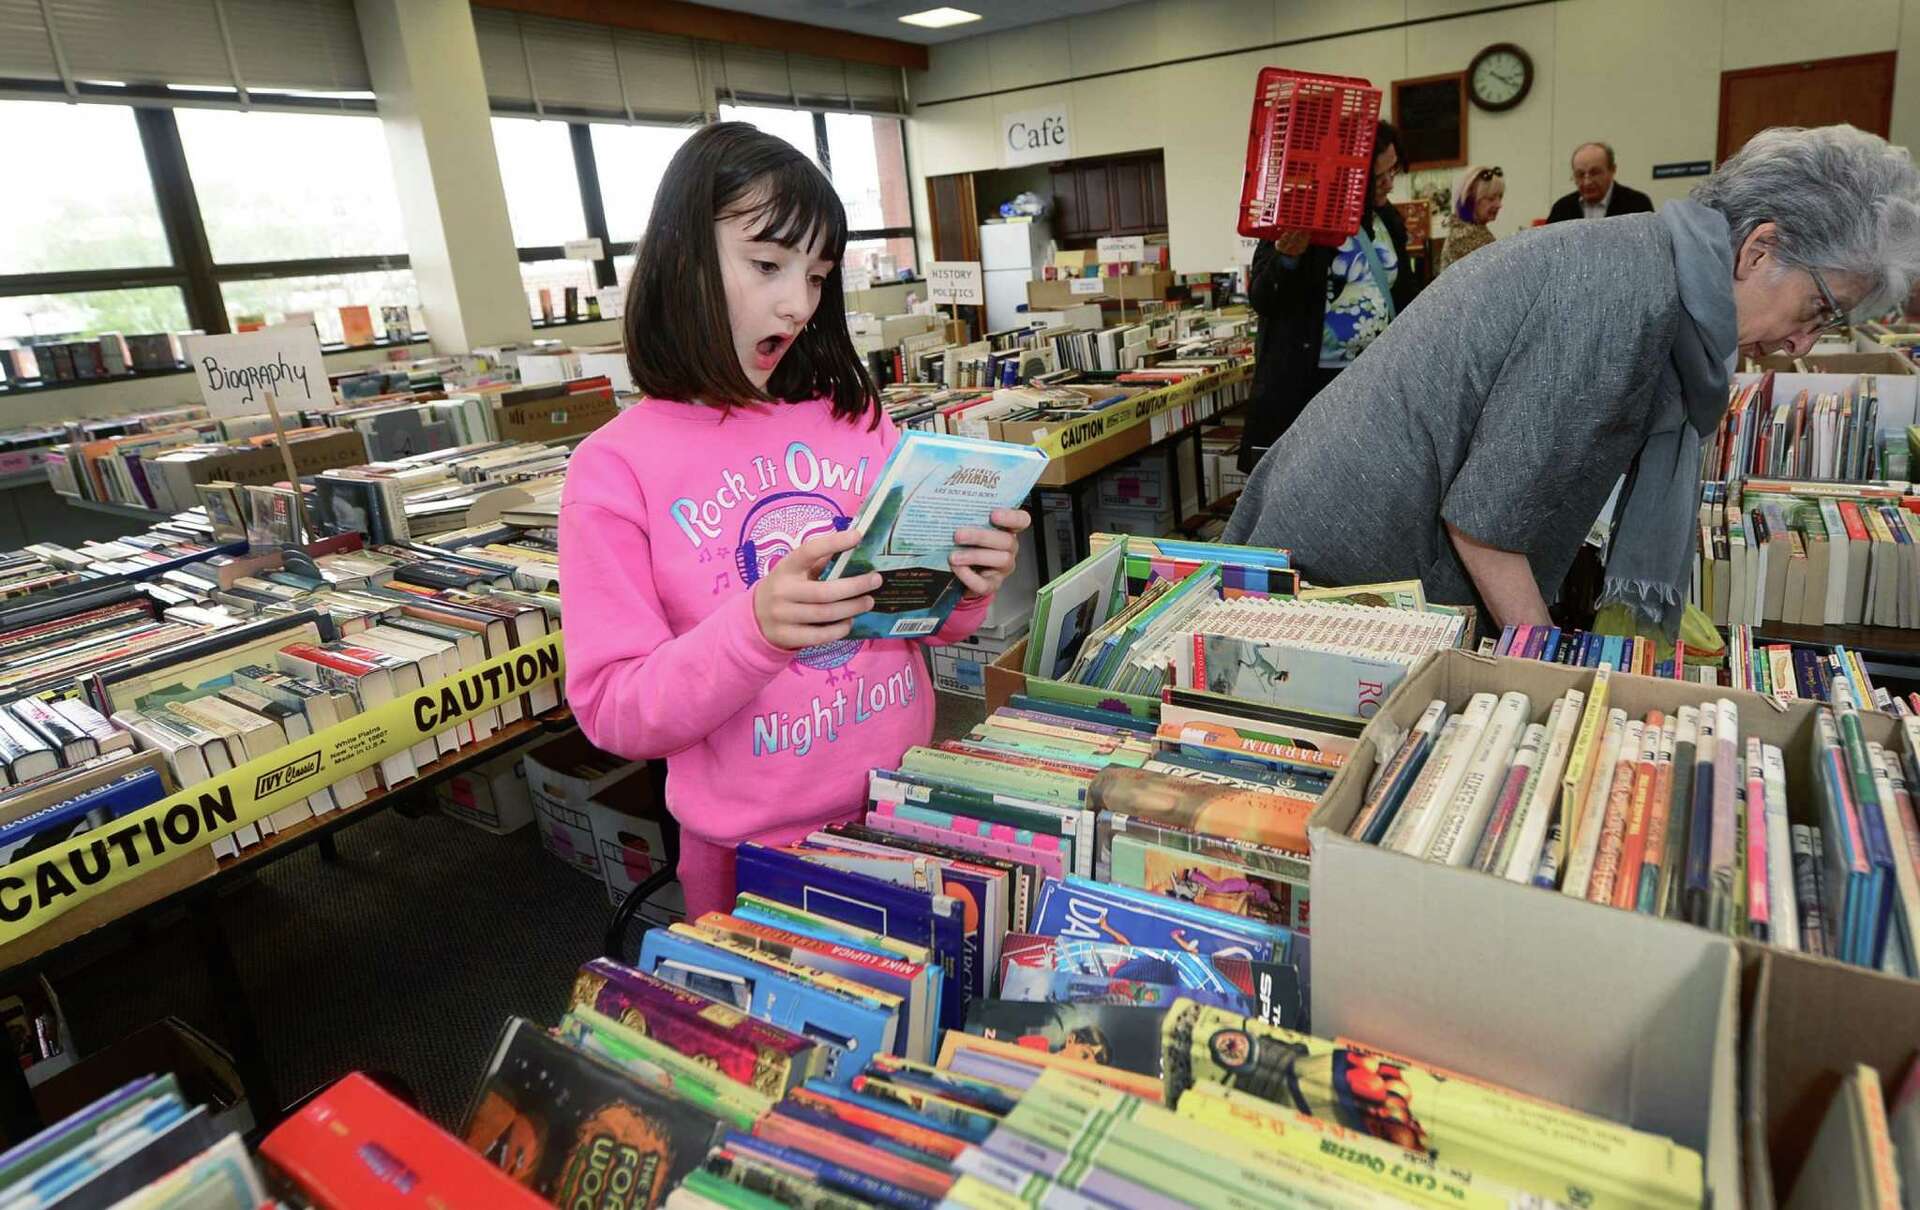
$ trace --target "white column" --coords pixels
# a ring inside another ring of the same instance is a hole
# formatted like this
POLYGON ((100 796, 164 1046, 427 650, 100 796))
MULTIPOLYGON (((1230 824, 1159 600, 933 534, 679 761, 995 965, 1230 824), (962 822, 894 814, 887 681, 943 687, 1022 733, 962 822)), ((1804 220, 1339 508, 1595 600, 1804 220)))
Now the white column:
POLYGON ((467 0, 356 0, 356 11, 399 193, 411 260, 434 350, 460 353, 478 346, 531 339, 532 330, 491 131, 489 106, 471 11, 467 0))

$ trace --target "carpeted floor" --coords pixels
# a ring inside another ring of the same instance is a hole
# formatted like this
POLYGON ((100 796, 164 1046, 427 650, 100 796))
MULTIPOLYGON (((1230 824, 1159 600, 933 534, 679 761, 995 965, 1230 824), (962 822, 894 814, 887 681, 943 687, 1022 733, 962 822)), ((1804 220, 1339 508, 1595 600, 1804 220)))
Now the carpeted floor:
MULTIPOLYGON (((434 813, 415 819, 388 812, 338 834, 338 863, 328 865, 313 847, 278 862, 227 898, 225 916, 241 983, 253 1008, 274 1083, 282 1099, 294 1100, 354 1069, 392 1071, 414 1089, 427 1113, 446 1126, 456 1126, 505 1018, 517 1014, 548 1025, 558 1019, 576 966, 599 953, 611 909, 603 885, 579 875, 543 853, 532 830, 498 838, 434 813)), ((156 927, 145 943, 81 970, 56 972, 53 980, 82 1056, 171 1014, 225 1045, 228 1041, 191 926, 184 921, 156 927)), ((939 694, 935 740, 964 733, 985 713, 979 700, 939 694)))

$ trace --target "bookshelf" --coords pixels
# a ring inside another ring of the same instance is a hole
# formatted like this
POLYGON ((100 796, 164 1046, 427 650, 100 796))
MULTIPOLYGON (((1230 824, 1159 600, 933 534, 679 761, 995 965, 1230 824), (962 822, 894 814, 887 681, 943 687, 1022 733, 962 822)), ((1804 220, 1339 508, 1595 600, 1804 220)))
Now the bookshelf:
MULTIPOLYGON (((505 726, 485 740, 442 757, 423 768, 415 779, 393 789, 376 791, 358 805, 304 821, 219 864, 183 887, 170 887, 145 902, 130 903, 118 916, 76 935, 59 935, 52 926, 0 948, 0 973, 15 977, 67 962, 110 960, 115 947, 139 942, 147 929, 168 913, 184 912, 194 927, 213 1000, 220 1010, 234 1063, 254 1115, 256 1135, 272 1128, 289 1108, 272 1081, 258 1019, 241 982, 228 937, 222 892, 272 864, 317 843, 329 861, 335 834, 393 807, 415 804, 438 783, 531 738, 565 729, 574 721, 570 709, 562 708, 505 726)), ((43 1126, 24 1070, 10 1063, 0 1079, 0 1133, 13 1140, 25 1137, 43 1126)))

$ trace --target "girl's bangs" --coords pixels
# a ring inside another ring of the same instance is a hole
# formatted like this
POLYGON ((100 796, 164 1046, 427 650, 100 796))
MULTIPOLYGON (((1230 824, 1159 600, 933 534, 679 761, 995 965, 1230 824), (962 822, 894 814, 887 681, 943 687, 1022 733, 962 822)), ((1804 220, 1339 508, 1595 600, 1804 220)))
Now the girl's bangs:
POLYGON ((824 173, 810 162, 796 158, 795 162, 778 167, 753 183, 748 192, 755 199, 742 213, 760 223, 752 238, 791 249, 805 249, 817 237, 822 241, 822 257, 837 264, 842 258, 847 240, 847 227, 844 206, 824 173))

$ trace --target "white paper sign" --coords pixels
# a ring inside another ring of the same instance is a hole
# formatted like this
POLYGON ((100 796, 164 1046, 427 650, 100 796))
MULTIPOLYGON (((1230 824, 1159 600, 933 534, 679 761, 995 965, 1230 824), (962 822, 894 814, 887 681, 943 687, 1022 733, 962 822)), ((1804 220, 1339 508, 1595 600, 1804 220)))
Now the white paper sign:
POLYGON ((1070 128, 1066 105, 1062 104, 1000 114, 1001 165, 1007 167, 1068 159, 1072 157, 1070 128))
POLYGON ((1250 265, 1260 242, 1259 240, 1251 237, 1237 236, 1236 259, 1236 265, 1250 265))
POLYGON ((1097 256, 1100 263, 1121 262, 1137 262, 1145 259, 1145 240, 1141 235, 1130 237, 1111 237, 1099 239, 1097 245, 1097 256))
POLYGON ((842 283, 843 293, 863 292, 872 288, 872 276, 869 271, 862 269, 842 269, 842 283))
POLYGON ((979 262, 936 262, 929 263, 927 274, 930 301, 936 304, 984 305, 982 271, 979 262))
POLYGON ((601 240, 596 237, 567 241, 563 246, 564 259, 596 261, 604 258, 605 253, 601 240))
POLYGON ((281 409, 329 406, 334 402, 316 330, 308 324, 274 326, 251 332, 227 335, 191 335, 184 338, 187 361, 200 387, 203 401, 215 419, 265 413, 265 394, 272 391, 281 409))
POLYGON ((1074 295, 1099 295, 1104 293, 1104 281, 1099 278, 1083 278, 1070 278, 1070 292, 1074 295))

